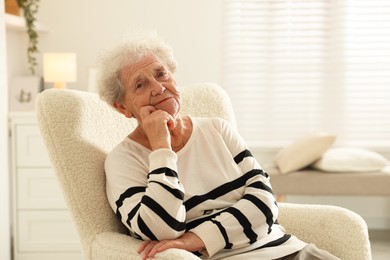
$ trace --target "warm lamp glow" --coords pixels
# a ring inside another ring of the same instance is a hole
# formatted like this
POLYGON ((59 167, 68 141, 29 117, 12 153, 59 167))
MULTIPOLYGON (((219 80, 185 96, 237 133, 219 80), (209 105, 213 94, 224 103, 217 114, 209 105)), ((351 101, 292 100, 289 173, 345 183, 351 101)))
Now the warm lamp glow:
POLYGON ((54 88, 66 88, 66 82, 74 82, 77 80, 76 57, 76 53, 43 53, 43 66, 44 82, 54 82, 54 88))

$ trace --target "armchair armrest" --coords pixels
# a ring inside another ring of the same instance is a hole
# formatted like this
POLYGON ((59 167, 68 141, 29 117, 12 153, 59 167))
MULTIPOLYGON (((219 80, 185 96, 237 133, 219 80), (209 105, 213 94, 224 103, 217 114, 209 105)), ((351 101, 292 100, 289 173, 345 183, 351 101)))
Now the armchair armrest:
POLYGON ((280 212, 279 217, 279 223, 286 228, 286 232, 294 235, 306 242, 313 243, 318 247, 326 250, 344 260, 364 260, 371 259, 371 251, 367 226, 364 220, 357 214, 349 210, 340 207, 320 205, 303 205, 287 203, 279 203, 280 212))
MULTIPOLYGON (((141 259, 141 256, 137 252, 138 247, 141 245, 142 241, 138 240, 126 235, 118 233, 112 232, 105 232, 97 235, 95 239, 92 244, 91 251, 92 259, 97 260, 110 260, 114 259, 118 260, 141 259)), ((157 254, 153 259, 158 260, 199 260, 199 258, 193 254, 187 251, 179 249, 170 249, 163 252, 157 254)))
MULTIPOLYGON (((320 248, 324 249, 344 260, 366 260, 371 259, 371 252, 367 226, 364 220, 357 214, 349 210, 340 207, 319 205, 303 205, 287 203, 279 203, 280 212, 279 217, 279 223, 286 228, 286 232, 294 235, 306 242, 313 243, 320 248)), ((91 255, 93 260, 130 259, 142 259, 136 251, 142 242, 129 236, 114 232, 105 232, 97 235, 92 244, 91 251, 91 255)), ((184 250, 178 249, 170 249, 156 255, 153 259, 160 260, 176 260, 180 259, 191 260, 199 260, 199 258, 193 254, 184 250)))

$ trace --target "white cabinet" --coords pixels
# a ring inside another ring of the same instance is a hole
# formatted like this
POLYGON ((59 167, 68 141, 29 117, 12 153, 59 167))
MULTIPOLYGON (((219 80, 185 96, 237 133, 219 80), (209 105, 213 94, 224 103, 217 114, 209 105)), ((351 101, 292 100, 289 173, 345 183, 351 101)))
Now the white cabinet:
POLYGON ((7 145, 8 141, 7 136, 8 126, 3 123, 7 122, 8 112, 8 100, 7 65, 6 31, 5 28, 5 18, 3 14, 4 6, 4 1, 0 1, 0 6, 0 120, 1 124, 0 131, 0 163, 1 167, 0 172, 0 245, 0 259, 5 260, 9 260, 11 256, 10 243, 10 209, 10 189, 9 185, 10 181, 9 168, 9 150, 7 145))
POLYGON ((19 260, 26 259, 31 260, 62 259, 67 260, 82 259, 81 247, 75 226, 69 214, 53 169, 52 168, 33 113, 15 113, 10 115, 11 137, 12 199, 13 249, 14 259, 19 260))

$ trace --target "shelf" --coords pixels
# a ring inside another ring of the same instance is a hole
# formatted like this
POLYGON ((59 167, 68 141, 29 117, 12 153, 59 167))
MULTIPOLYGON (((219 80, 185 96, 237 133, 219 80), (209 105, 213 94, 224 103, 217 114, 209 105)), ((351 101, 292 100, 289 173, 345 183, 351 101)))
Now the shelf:
MULTIPOLYGON (((7 30, 18 31, 25 31, 26 29, 25 25, 25 21, 23 17, 21 16, 17 16, 9 14, 5 14, 5 21, 7 30)), ((46 26, 43 24, 38 22, 35 24, 37 32, 47 32, 48 30, 46 26)))

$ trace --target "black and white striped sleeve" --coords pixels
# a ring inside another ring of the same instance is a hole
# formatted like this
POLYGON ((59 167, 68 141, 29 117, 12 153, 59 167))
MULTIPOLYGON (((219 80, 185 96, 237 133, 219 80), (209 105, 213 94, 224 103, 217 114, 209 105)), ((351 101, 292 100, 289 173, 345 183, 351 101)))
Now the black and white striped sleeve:
POLYGON ((184 194, 184 189, 178 178, 177 171, 177 155, 172 151, 168 149, 159 149, 151 153, 149 157, 149 170, 141 166, 130 158, 127 158, 127 163, 119 162, 122 158, 116 158, 112 160, 106 160, 107 189, 108 197, 112 197, 111 205, 116 212, 116 214, 127 227, 132 235, 143 240, 159 240, 176 238, 182 235, 185 231, 186 210, 183 204, 184 194))
POLYGON ((244 192, 241 198, 231 206, 210 217, 208 220, 197 224, 191 231, 198 235, 206 245, 207 253, 211 256, 222 249, 233 249, 249 245, 267 236, 271 232, 278 215, 278 207, 272 192, 268 174, 264 172, 250 152, 242 138, 226 123, 222 123, 221 133, 235 163, 241 169, 241 175, 227 183, 217 188, 220 194, 227 193, 232 190, 244 187, 244 192))

